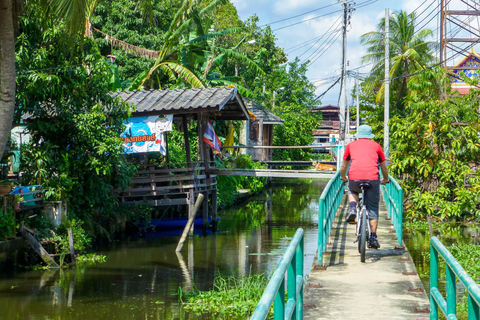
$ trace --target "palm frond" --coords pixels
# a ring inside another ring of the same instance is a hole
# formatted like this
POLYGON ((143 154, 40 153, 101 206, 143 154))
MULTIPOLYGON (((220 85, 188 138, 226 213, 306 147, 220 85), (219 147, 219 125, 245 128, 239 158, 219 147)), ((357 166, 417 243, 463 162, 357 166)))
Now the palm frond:
POLYGON ((226 57, 231 58, 237 61, 244 63, 255 72, 261 75, 265 75, 265 72, 259 66, 259 65, 245 55, 239 53, 234 50, 218 47, 210 47, 210 50, 215 51, 217 51, 223 53, 226 57))
POLYGON ((202 88, 205 86, 204 85, 200 79, 190 70, 181 65, 176 62, 172 61, 166 61, 168 62, 164 62, 160 65, 167 67, 180 76, 193 87, 196 88, 202 88))
POLYGON ((203 9, 200 12, 200 16, 202 16, 212 11, 218 5, 224 4, 228 3, 228 0, 215 0, 213 1, 203 9))
POLYGON ((225 35, 226 34, 234 33, 240 31, 244 29, 244 27, 237 27, 239 28, 234 28, 220 31, 211 33, 204 34, 203 36, 199 36, 189 41, 189 43, 201 42, 209 39, 225 35))

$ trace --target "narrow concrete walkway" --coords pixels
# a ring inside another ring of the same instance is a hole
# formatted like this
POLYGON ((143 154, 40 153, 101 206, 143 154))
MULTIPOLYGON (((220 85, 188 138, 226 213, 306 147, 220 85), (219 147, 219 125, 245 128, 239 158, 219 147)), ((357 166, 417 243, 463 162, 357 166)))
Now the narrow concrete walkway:
POLYGON ((318 258, 315 258, 309 278, 304 291, 304 319, 308 320, 321 319, 349 320, 354 319, 395 320, 399 319, 428 320, 429 301, 410 255, 406 248, 396 248, 398 243, 390 221, 386 219, 387 215, 385 206, 381 202, 379 224, 377 232, 381 248, 377 250, 373 249, 367 249, 366 262, 361 264, 358 249, 358 244, 354 243, 355 237, 355 225, 350 225, 345 222, 347 203, 345 198, 337 213, 337 217, 333 224, 327 251, 324 255, 324 264, 327 270, 321 270, 316 264, 318 258))

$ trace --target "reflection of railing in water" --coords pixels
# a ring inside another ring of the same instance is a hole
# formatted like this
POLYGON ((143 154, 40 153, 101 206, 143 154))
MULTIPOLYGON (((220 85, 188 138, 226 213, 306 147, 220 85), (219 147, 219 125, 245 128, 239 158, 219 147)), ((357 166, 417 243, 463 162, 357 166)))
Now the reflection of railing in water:
POLYGON ((458 262, 445 247, 436 237, 432 237, 430 248, 430 319, 434 320, 438 320, 438 309, 439 307, 447 319, 457 319, 456 301, 457 299, 457 278, 465 287, 468 293, 468 319, 480 320, 480 286, 469 276, 458 262), (438 289, 439 270, 439 254, 445 260, 446 268, 446 301, 438 289))

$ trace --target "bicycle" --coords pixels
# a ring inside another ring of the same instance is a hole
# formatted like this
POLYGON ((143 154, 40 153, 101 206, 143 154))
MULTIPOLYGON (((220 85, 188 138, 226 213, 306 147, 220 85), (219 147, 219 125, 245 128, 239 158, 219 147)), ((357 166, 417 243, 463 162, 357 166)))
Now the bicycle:
POLYGON ((362 198, 357 205, 356 228, 356 234, 357 238, 355 242, 358 242, 358 250, 360 254, 360 258, 361 262, 365 262, 366 254, 367 237, 371 234, 368 211, 366 207, 365 194, 365 189, 369 189, 373 186, 369 182, 365 181, 362 181, 358 184, 362 191, 362 198))

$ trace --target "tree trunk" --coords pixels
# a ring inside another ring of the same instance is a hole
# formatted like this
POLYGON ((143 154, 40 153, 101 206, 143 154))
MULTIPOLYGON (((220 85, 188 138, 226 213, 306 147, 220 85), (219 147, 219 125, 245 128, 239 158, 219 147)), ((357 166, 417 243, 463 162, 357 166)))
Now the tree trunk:
POLYGON ((13 19, 12 0, 0 0, 0 90, 1 88, 0 97, 0 159, 4 155, 5 147, 9 137, 12 125, 13 117, 15 106, 15 43, 13 19))

